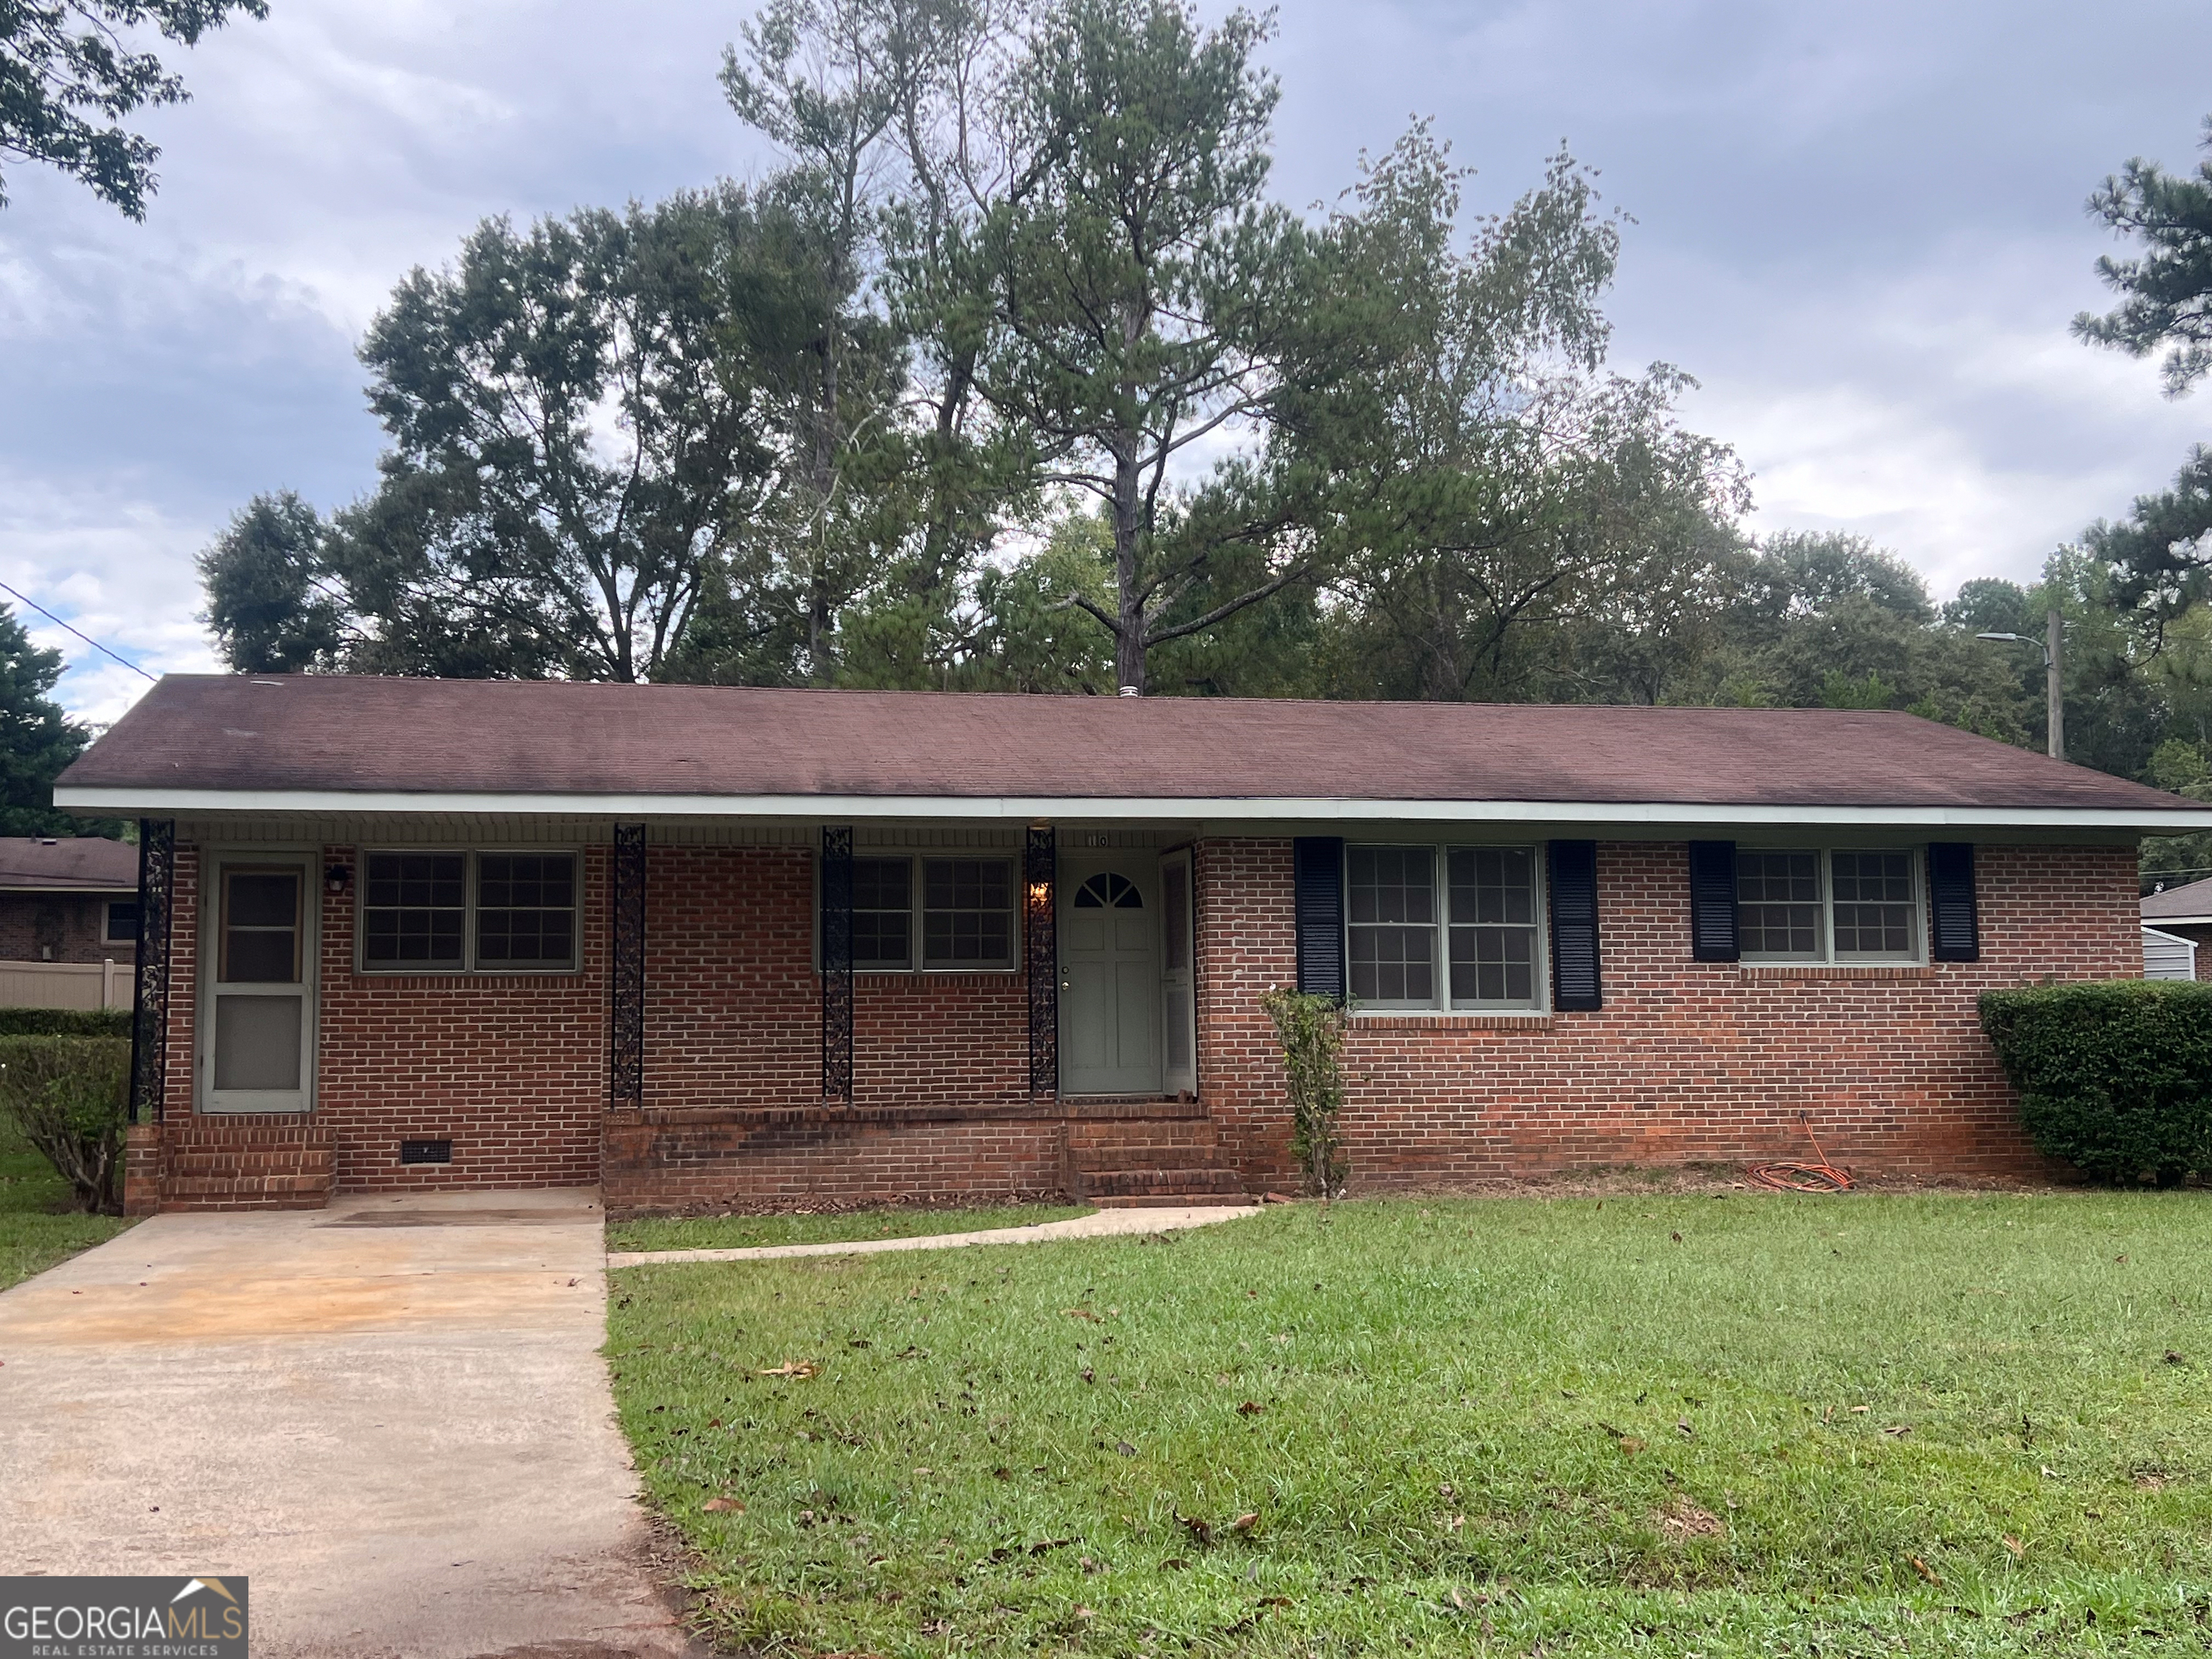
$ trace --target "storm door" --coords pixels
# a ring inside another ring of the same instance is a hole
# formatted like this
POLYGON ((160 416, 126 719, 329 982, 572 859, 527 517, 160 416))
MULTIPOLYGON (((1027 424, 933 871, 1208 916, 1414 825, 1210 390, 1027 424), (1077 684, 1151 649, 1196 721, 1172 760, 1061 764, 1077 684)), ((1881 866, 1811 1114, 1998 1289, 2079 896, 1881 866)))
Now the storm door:
POLYGON ((213 862, 211 926, 202 957, 207 987, 203 997, 200 1111, 215 1113, 296 1112, 308 1110, 313 1067, 314 890, 308 861, 258 857, 213 862))
POLYGON ((1062 963, 1061 1018, 1061 1089, 1066 1094, 1154 1096, 1162 1087, 1158 899, 1159 863, 1152 854, 1124 854, 1062 860, 1058 926, 1062 963))

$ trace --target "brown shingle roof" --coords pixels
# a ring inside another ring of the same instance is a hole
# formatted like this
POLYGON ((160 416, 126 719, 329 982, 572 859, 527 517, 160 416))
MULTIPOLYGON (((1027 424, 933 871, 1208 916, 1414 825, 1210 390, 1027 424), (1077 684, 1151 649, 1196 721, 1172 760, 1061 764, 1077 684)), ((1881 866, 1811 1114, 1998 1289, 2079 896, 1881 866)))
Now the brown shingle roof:
POLYGON ((584 796, 868 797, 1502 801, 1828 807, 1896 806, 2067 809, 2160 817, 2203 810, 2192 802, 1896 712, 1078 697, 329 677, 167 677, 63 775, 62 789, 584 796))
POLYGON ((2205 878, 2177 886, 2168 886, 2162 890, 2144 896, 2140 902, 2142 918, 2148 922, 2212 915, 2212 878, 2205 878))
POLYGON ((137 848, 120 842, 92 836, 44 838, 0 837, 0 889, 96 891, 135 890, 137 885, 137 848))

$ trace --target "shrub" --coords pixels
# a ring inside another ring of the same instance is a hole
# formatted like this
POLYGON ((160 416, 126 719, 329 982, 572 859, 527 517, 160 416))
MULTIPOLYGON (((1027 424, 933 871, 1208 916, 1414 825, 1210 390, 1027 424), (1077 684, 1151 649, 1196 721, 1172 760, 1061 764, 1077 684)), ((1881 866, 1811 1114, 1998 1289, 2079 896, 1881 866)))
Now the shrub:
POLYGON ((111 1036, 0 1036, 0 1107, 23 1136, 70 1183, 80 1207, 95 1213, 118 1213, 118 1179, 124 1145, 131 1054, 129 1041, 111 1036))
POLYGON ((127 1009, 88 1011, 64 1009, 0 1007, 0 1036, 43 1036, 129 1037, 131 1027, 131 1012, 127 1009))
POLYGON ((1297 992, 1286 988, 1265 992, 1261 1001, 1274 1025, 1284 1052, 1293 1120, 1292 1151, 1304 1171, 1307 1192, 1328 1200, 1340 1193, 1348 1170, 1336 1124, 1345 1093, 1340 1059, 1346 1032, 1344 1005, 1335 998, 1297 992))
POLYGON ((2170 1186, 2193 1174, 2212 1173, 2212 984, 2129 980, 1989 992, 1980 999, 1981 1020, 2005 1070, 2021 1093, 2023 1121, 2039 1149, 2104 1182, 2132 1182, 2148 1177, 2170 1186))

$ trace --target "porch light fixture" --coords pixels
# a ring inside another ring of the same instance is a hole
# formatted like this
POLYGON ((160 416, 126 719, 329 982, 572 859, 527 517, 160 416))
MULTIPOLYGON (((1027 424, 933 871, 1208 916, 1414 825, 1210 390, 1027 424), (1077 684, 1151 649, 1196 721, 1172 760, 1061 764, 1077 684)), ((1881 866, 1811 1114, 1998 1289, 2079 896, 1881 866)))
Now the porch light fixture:
POLYGON ((342 896, 349 890, 352 884, 352 870, 349 865, 332 863, 326 867, 325 877, 325 891, 332 896, 342 896))

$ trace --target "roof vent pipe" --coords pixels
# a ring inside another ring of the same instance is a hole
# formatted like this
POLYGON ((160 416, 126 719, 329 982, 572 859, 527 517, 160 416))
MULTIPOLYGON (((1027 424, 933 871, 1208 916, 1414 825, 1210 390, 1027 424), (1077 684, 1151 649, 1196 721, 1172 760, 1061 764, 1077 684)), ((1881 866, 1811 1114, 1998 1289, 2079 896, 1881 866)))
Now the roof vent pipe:
POLYGON ((1141 689, 1134 685, 1125 684, 1119 687, 1118 695, 1123 697, 1137 697, 1142 695, 1141 689))

